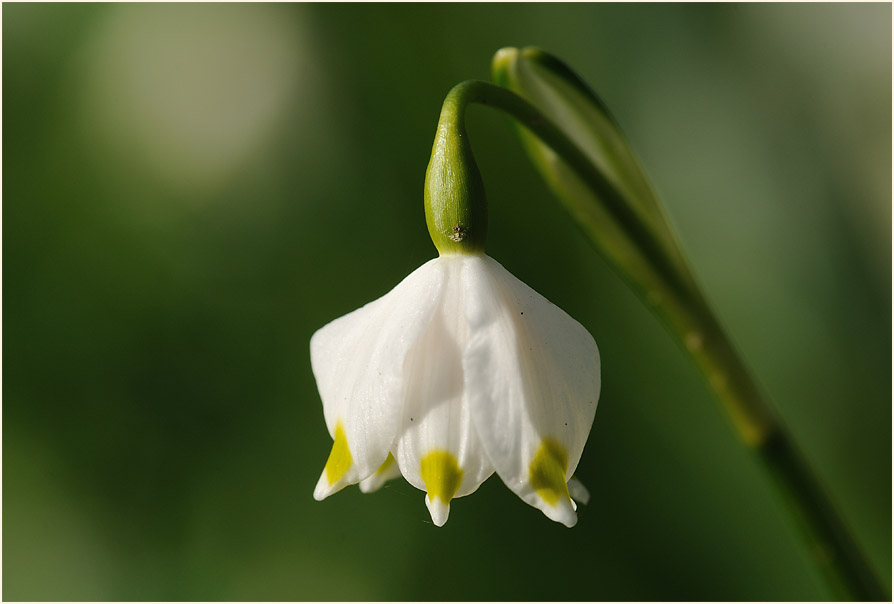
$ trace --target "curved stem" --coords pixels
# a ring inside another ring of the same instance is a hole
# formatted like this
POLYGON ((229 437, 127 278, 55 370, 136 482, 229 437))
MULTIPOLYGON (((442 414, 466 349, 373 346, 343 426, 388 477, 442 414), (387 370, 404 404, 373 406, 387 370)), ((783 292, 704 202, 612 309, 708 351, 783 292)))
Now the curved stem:
MULTIPOLYGON (((441 117, 462 126, 465 108, 472 103, 487 105, 506 112, 553 150, 601 200, 608 212, 648 261, 662 282, 662 295, 655 299, 638 283, 631 283, 695 362, 729 414, 742 440, 751 449, 770 474, 782 500, 791 513, 807 544, 809 554, 837 598, 861 600, 890 600, 829 498, 795 444, 788 430, 765 399, 718 322, 688 269, 672 262, 647 223, 632 209, 621 194, 565 134, 532 105, 511 91, 482 81, 466 81, 455 86, 445 99, 441 117)), ((600 242, 595 230, 588 227, 596 217, 582 204, 563 199, 566 208, 598 249, 600 242)))
MULTIPOLYGON (((483 81, 468 80, 453 87, 445 99, 442 110, 442 121, 446 112, 462 116, 467 105, 474 103, 490 106, 505 111, 522 125, 532 131, 568 163, 585 183, 600 195, 611 213, 633 239, 640 243, 646 255, 665 274, 671 276, 671 286, 682 295, 689 290, 687 281, 679 276, 662 250, 656 236, 624 200, 623 196, 616 189, 577 146, 536 108, 521 97, 509 90, 483 81)), ((569 208, 577 221, 589 222, 592 218, 581 208, 569 208)))

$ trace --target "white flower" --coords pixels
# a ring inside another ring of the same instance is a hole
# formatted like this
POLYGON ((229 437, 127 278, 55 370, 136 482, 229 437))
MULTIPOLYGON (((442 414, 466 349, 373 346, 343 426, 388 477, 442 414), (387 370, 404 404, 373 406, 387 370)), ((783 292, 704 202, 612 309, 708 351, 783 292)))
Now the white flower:
POLYGON ((451 499, 471 494, 495 471, 510 489, 550 518, 571 527, 577 522, 572 496, 584 503, 590 495, 573 476, 593 422, 600 388, 599 353, 593 338, 579 323, 510 274, 498 262, 483 254, 448 254, 425 263, 383 297, 322 327, 311 339, 311 363, 323 403, 325 421, 335 444, 313 495, 318 501, 354 482, 366 493, 401 474, 414 486, 427 492, 425 500, 435 525, 446 523, 451 499))

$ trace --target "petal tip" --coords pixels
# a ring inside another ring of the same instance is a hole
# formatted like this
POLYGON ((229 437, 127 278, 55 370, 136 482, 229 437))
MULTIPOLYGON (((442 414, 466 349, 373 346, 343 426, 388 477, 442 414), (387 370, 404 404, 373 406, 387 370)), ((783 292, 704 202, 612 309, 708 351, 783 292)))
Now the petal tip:
POLYGON ((570 498, 564 498, 555 504, 551 504, 545 503, 539 506, 541 510, 549 519, 562 524, 570 529, 576 525, 578 518, 570 498))
POLYGON ((331 477, 325 468, 318 481, 313 494, 315 500, 321 501, 341 490, 350 483, 342 477, 334 482, 330 482, 331 477))
POLYGON ((385 460, 375 472, 360 482, 359 485, 361 492, 368 494, 379 490, 388 481, 401 475, 397 464, 392 454, 390 452, 385 460))
POLYGON ((588 504, 591 496, 588 490, 585 486, 576 476, 573 476, 568 482, 568 487, 571 498, 581 504, 586 505, 588 504))
POLYGON ((359 484, 359 488, 361 492, 365 494, 369 494, 374 492, 378 490, 383 486, 385 481, 379 479, 375 474, 363 480, 359 484))
POLYGON ((425 499, 426 506, 430 512, 432 520, 435 526, 442 527, 448 519, 450 506, 449 503, 445 503, 438 497, 430 498, 428 494, 426 494, 425 499))
POLYGON ((316 501, 321 501, 331 495, 333 491, 328 481, 326 471, 324 470, 319 479, 314 491, 313 496, 316 501))

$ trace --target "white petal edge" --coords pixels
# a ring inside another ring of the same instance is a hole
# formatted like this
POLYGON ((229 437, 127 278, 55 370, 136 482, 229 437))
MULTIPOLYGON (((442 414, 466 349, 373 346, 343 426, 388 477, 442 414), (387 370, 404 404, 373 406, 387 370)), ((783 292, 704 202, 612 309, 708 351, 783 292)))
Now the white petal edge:
POLYGON ((328 461, 314 491, 314 499, 321 500, 348 485, 356 483, 373 474, 385 461, 396 436, 406 385, 405 362, 406 354, 426 329, 439 303, 445 283, 445 272, 436 259, 426 263, 408 276, 383 297, 324 326, 312 336, 310 346, 312 368, 323 403, 325 421, 330 434, 335 440, 340 427, 346 440, 347 457, 341 455, 342 464, 333 464, 334 472, 330 471, 328 461))
POLYGON ((576 514, 566 486, 577 466, 595 415, 600 387, 600 360, 595 341, 583 326, 511 274, 492 258, 482 255, 470 259, 464 267, 465 311, 471 336, 463 357, 465 387, 475 428, 496 471, 505 484, 529 504, 538 508, 551 519, 570 527, 576 523, 576 514))

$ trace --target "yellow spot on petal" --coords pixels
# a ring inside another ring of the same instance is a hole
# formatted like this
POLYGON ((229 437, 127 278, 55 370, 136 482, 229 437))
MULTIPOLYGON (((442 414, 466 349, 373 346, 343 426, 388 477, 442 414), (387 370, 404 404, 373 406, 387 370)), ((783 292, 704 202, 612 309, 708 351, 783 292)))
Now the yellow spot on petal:
POLYGON ((459 466, 456 457, 446 450, 432 450, 421 460, 421 476, 426 486, 430 501, 437 497, 441 499, 445 504, 450 502, 462 482, 463 472, 459 466))
POLYGON ((394 456, 390 452, 386 459, 380 467, 376 470, 375 474, 382 474, 386 472, 395 462, 394 456))
POLYGON ((570 498, 565 476, 568 462, 568 456, 564 447, 553 438, 544 438, 529 466, 530 484, 544 501, 550 505, 554 505, 564 498, 570 498))
POLYGON ((346 474, 352 464, 352 458, 343 426, 342 422, 338 420, 335 431, 335 438, 330 455, 325 466, 325 470, 330 487, 334 485, 346 474))

